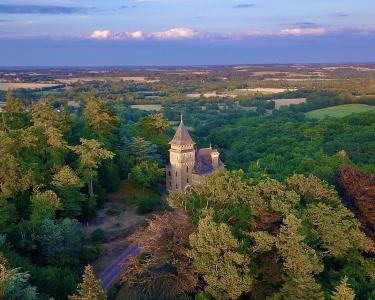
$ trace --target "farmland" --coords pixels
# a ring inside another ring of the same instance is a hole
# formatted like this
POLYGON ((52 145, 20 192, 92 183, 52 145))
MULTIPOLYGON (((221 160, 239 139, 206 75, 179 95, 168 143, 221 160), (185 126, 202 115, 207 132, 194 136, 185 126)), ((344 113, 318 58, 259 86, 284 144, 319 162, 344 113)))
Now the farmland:
POLYGON ((341 105, 320 109, 314 110, 307 113, 306 114, 307 118, 322 119, 328 117, 341 118, 354 113, 360 113, 370 111, 375 111, 375 107, 373 106, 362 104, 347 104, 345 105, 341 105))
POLYGON ((9 82, 11 83, 5 82, 0 82, 0 90, 5 91, 17 89, 26 89, 31 90, 47 88, 56 87, 58 86, 58 84, 50 83, 36 83, 16 82, 9 82))

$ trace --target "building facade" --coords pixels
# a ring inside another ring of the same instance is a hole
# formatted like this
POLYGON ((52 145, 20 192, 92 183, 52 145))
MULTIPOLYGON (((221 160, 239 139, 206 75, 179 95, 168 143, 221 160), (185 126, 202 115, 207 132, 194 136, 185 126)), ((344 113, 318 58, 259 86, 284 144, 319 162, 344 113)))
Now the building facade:
POLYGON ((186 187, 196 185, 200 183, 203 177, 216 170, 224 169, 224 165, 219 158, 219 152, 215 149, 210 148, 212 147, 196 150, 195 148, 195 144, 185 126, 181 116, 181 121, 172 140, 170 142, 169 159, 169 163, 166 168, 166 188, 168 192, 184 191, 186 187))

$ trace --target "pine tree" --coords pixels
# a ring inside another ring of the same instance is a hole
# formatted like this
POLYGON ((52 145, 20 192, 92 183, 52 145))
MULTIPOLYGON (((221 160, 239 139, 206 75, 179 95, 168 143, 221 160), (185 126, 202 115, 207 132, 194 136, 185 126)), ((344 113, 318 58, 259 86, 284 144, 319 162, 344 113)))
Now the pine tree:
POLYGON ((25 110, 23 109, 21 101, 13 96, 13 94, 9 92, 6 96, 6 104, 3 108, 3 113, 1 114, 2 120, 2 126, 0 126, 0 128, 5 129, 18 129, 24 127, 26 124, 27 119, 26 117, 25 110))
POLYGON ((355 294, 354 292, 350 287, 347 282, 348 280, 349 279, 345 276, 342 280, 340 284, 336 287, 334 293, 333 291, 331 299, 334 300, 352 300, 355 298, 355 294))
POLYGON ((91 140, 80 138, 81 145, 75 146, 71 148, 75 153, 79 155, 80 162, 80 166, 85 174, 84 174, 88 180, 88 185, 89 195, 92 196, 94 195, 93 186, 93 178, 96 174, 96 170, 100 165, 103 160, 107 159, 111 159, 114 157, 114 153, 103 148, 101 144, 97 141, 92 139, 91 140))
POLYGON ((101 282, 95 277, 92 266, 88 265, 85 268, 84 273, 82 277, 83 279, 82 283, 78 284, 77 294, 70 296, 69 297, 70 300, 103 300, 107 299, 105 293, 101 287, 101 282))
POLYGON ((116 126, 117 118, 107 107, 105 101, 96 99, 95 98, 91 98, 87 100, 87 105, 85 109, 83 114, 83 118, 85 122, 86 131, 94 137, 96 138, 103 137, 109 137, 113 135, 113 130, 116 126))

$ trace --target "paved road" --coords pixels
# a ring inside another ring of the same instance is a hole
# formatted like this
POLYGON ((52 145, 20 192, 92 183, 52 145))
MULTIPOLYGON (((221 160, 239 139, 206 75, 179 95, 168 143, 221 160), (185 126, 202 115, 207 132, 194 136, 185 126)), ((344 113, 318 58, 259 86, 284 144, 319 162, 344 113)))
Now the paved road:
POLYGON ((108 268, 102 272, 99 278, 101 281, 102 287, 105 291, 106 290, 110 287, 113 282, 123 270, 124 266, 124 264, 130 257, 138 255, 140 251, 140 247, 134 246, 127 249, 117 258, 116 258, 108 268))

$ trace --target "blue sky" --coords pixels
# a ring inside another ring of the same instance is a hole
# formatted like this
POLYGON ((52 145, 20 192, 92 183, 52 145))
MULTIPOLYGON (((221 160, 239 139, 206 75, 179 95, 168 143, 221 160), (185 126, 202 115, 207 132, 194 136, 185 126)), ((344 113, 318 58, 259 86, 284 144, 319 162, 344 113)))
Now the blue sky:
POLYGON ((31 65, 171 65, 202 64, 270 63, 316 62, 375 62, 375 0, 369 0, 190 0, 10 0, 0 1, 0 66, 31 65))

